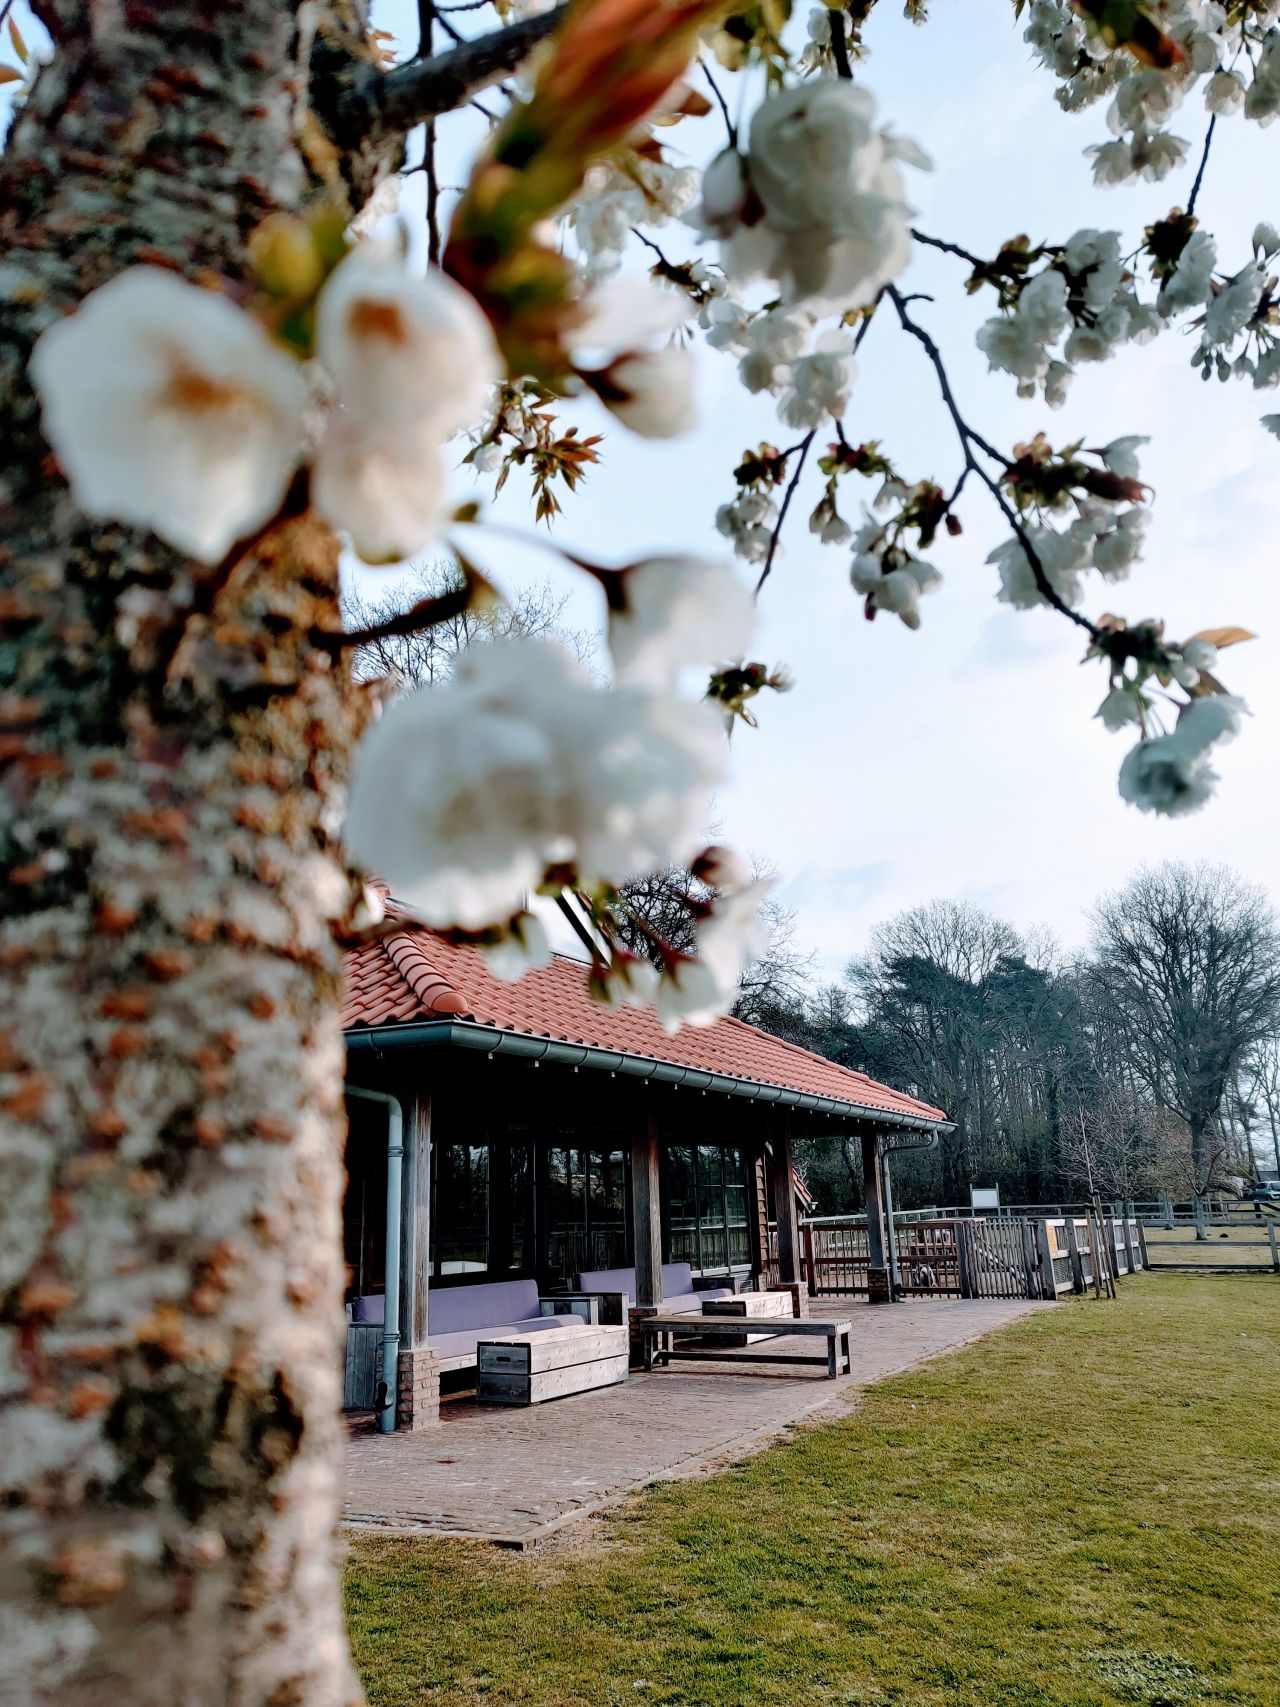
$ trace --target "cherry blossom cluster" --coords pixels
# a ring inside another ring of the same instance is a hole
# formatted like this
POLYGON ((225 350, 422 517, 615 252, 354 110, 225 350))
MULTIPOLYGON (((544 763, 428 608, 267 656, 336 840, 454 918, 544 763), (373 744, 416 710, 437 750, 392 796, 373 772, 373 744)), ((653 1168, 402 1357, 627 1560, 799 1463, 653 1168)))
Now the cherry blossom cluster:
POLYGON ((479 944, 502 976, 517 976, 550 954, 544 929, 529 905, 531 895, 571 898, 586 911, 611 951, 596 956, 590 988, 603 1001, 655 1002, 665 1025, 708 1024, 731 1006, 746 959, 755 950, 760 892, 722 856, 716 868, 696 867, 714 792, 726 773, 722 695, 691 700, 680 689, 687 670, 744 653, 755 624, 754 602, 728 567, 695 559, 658 557, 613 570, 583 564, 605 587, 613 682, 602 686, 552 642, 524 637, 496 641, 466 655, 448 684, 396 699, 361 744, 353 778, 346 840, 357 862, 385 877, 427 923, 479 944), (687 866, 719 892, 698 911, 696 960, 664 946, 658 973, 619 948, 610 925, 628 879, 674 865, 687 866))
POLYGON ((1065 111, 1076 111, 1110 96, 1107 121, 1113 140, 1090 148, 1095 183, 1106 186, 1139 179, 1159 181, 1184 162, 1189 143, 1167 128, 1188 95, 1199 87, 1205 109, 1213 118, 1238 114, 1265 126, 1280 113, 1280 7, 1272 0, 1227 6, 1212 0, 1166 0, 1152 10, 1068 4, 1063 0, 1033 0, 1024 37, 1059 80, 1057 99, 1065 111))
POLYGON ((1004 310, 981 326, 976 338, 992 369, 1009 372, 1017 379, 1019 396, 1032 397, 1040 391, 1051 408, 1062 405, 1077 364, 1105 361, 1125 342, 1145 343, 1156 335, 1162 323, 1155 306, 1139 301, 1132 272, 1122 263, 1120 233, 1082 228, 1062 246, 1029 251, 1024 243, 1007 245, 994 264, 975 272, 973 283, 996 283, 1004 310), (1030 275, 1027 268, 1037 259, 1045 259, 1044 269, 1030 275))
POLYGON ((1106 728, 1114 733, 1137 727, 1141 738, 1124 759, 1119 776, 1120 796, 1141 810, 1174 817, 1199 809, 1211 795, 1218 778, 1208 762, 1212 747, 1237 735, 1247 707, 1241 699, 1226 692, 1214 674, 1221 649, 1253 637, 1241 629, 1209 630, 1176 645, 1165 641, 1160 623, 1148 622, 1128 627, 1114 619, 1104 619, 1090 655, 1105 658, 1111 669, 1111 686, 1096 715, 1106 728), (1175 685, 1189 696, 1181 705, 1171 695, 1175 685), (1173 727, 1166 732, 1160 716, 1174 713, 1173 727))
POLYGON ((1078 443, 1055 453, 1042 433, 1026 444, 1016 446, 1003 483, 1024 519, 1016 534, 992 551, 987 560, 996 566, 1000 580, 999 599, 1023 610, 1051 602, 1036 573, 1037 566, 1049 590, 1068 608, 1076 608, 1083 602, 1085 574, 1092 569, 1108 581, 1123 579, 1139 556, 1149 515, 1142 501, 1147 493, 1138 478, 1137 450, 1146 440, 1135 435, 1120 439, 1095 452, 1084 451, 1078 443))
POLYGON ((134 266, 88 296, 76 313, 51 325, 38 341, 31 364, 46 434, 85 513, 146 528, 203 563, 215 563, 279 512, 296 471, 310 467, 310 501, 321 518, 348 534, 357 553, 372 562, 400 560, 433 536, 440 518, 446 483, 442 444, 480 411, 499 365, 488 324, 466 293, 437 271, 415 278, 388 255, 360 245, 323 278, 314 301, 314 341, 301 355, 269 330, 263 319, 229 298, 155 267, 134 266))

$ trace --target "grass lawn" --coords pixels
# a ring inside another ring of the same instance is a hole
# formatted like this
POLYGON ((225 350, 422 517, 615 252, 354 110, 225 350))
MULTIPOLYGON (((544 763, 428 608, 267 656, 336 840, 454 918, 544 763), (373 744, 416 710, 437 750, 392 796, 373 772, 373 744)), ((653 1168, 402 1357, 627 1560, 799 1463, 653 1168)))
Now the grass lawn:
POLYGON ((498 1703, 583 1707, 668 1703, 688 1707, 882 1707, 1101 1707, 1195 1703, 1280 1704, 1280 1283, 1265 1277, 1142 1277, 1122 1283, 1118 1302, 1065 1301, 952 1356, 872 1387, 854 1415, 797 1431, 783 1443, 715 1479, 657 1488, 629 1502, 579 1546, 523 1556, 465 1542, 360 1538, 351 1549, 347 1592, 355 1650, 372 1707, 498 1703))
POLYGON ((1271 1217, 1257 1221, 1243 1221, 1228 1228, 1210 1226, 1207 1240, 1195 1241, 1194 1226, 1180 1225, 1171 1231, 1147 1226, 1146 1235, 1149 1257, 1153 1263, 1162 1263, 1254 1265, 1268 1267, 1271 1262, 1267 1224, 1271 1217))

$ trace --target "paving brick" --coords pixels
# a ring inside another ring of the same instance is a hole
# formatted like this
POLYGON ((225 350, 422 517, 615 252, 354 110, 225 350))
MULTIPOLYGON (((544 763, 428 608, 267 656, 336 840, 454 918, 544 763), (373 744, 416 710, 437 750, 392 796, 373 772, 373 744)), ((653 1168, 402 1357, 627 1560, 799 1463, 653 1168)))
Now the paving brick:
MULTIPOLYGON (((482 1406, 467 1398, 444 1402, 439 1426, 422 1432, 354 1437, 349 1443, 345 1519, 351 1523, 410 1533, 468 1535, 524 1546, 654 1480, 685 1476, 721 1467, 759 1448, 802 1417, 849 1407, 863 1387, 1049 1305, 1018 1301, 921 1301, 870 1309, 864 1300, 808 1300, 808 1316, 850 1319, 854 1373, 833 1382, 789 1365, 681 1364, 605 1389, 525 1409, 482 1406)), ((759 1348, 814 1352, 813 1342, 779 1340, 759 1348)))

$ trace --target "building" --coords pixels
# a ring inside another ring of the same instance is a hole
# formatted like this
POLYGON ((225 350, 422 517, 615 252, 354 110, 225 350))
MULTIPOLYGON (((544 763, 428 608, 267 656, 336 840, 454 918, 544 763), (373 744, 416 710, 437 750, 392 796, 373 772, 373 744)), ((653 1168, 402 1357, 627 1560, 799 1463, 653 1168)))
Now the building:
MULTIPOLYGON (((346 1010, 350 1128, 344 1238, 355 1310, 365 1321, 384 1321, 383 1400, 414 1391, 415 1367, 427 1362, 433 1292, 523 1277, 535 1279, 542 1294, 569 1293, 584 1270, 635 1269, 634 1306, 659 1306, 663 1263, 687 1263, 696 1277, 716 1277, 738 1289, 799 1283, 801 1269, 792 1145, 808 1136, 855 1135, 861 1140, 876 1228, 881 1226, 879 1153, 887 1134, 929 1142, 946 1123, 940 1110, 733 1019, 668 1036, 649 1009, 606 1007, 588 998, 584 964, 564 956, 512 985, 494 978, 480 953, 409 925, 348 954, 346 1010), (400 1229, 388 1247, 387 1225, 400 1229)), ((889 1296, 882 1248, 872 1295, 889 1296)))

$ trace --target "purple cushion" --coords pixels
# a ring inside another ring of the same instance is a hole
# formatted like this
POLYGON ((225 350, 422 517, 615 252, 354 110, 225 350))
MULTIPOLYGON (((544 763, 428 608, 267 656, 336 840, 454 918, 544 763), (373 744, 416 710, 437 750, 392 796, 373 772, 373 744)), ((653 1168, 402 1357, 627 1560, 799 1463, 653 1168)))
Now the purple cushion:
MULTIPOLYGON (((635 1268, 583 1272, 580 1277, 580 1290, 587 1292, 626 1293, 634 1302, 635 1294, 635 1268)), ((691 1265, 684 1263, 662 1265, 661 1282, 664 1300, 690 1294, 693 1290, 691 1265)))
POLYGON ((385 1320, 385 1296, 380 1294, 357 1296, 352 1302, 351 1321, 356 1324, 365 1324, 382 1325, 385 1320))
POLYGON ((428 1337, 471 1329, 486 1329, 498 1324, 520 1322, 539 1317, 539 1295, 536 1281, 527 1279, 468 1286, 430 1288, 428 1295, 428 1337))

